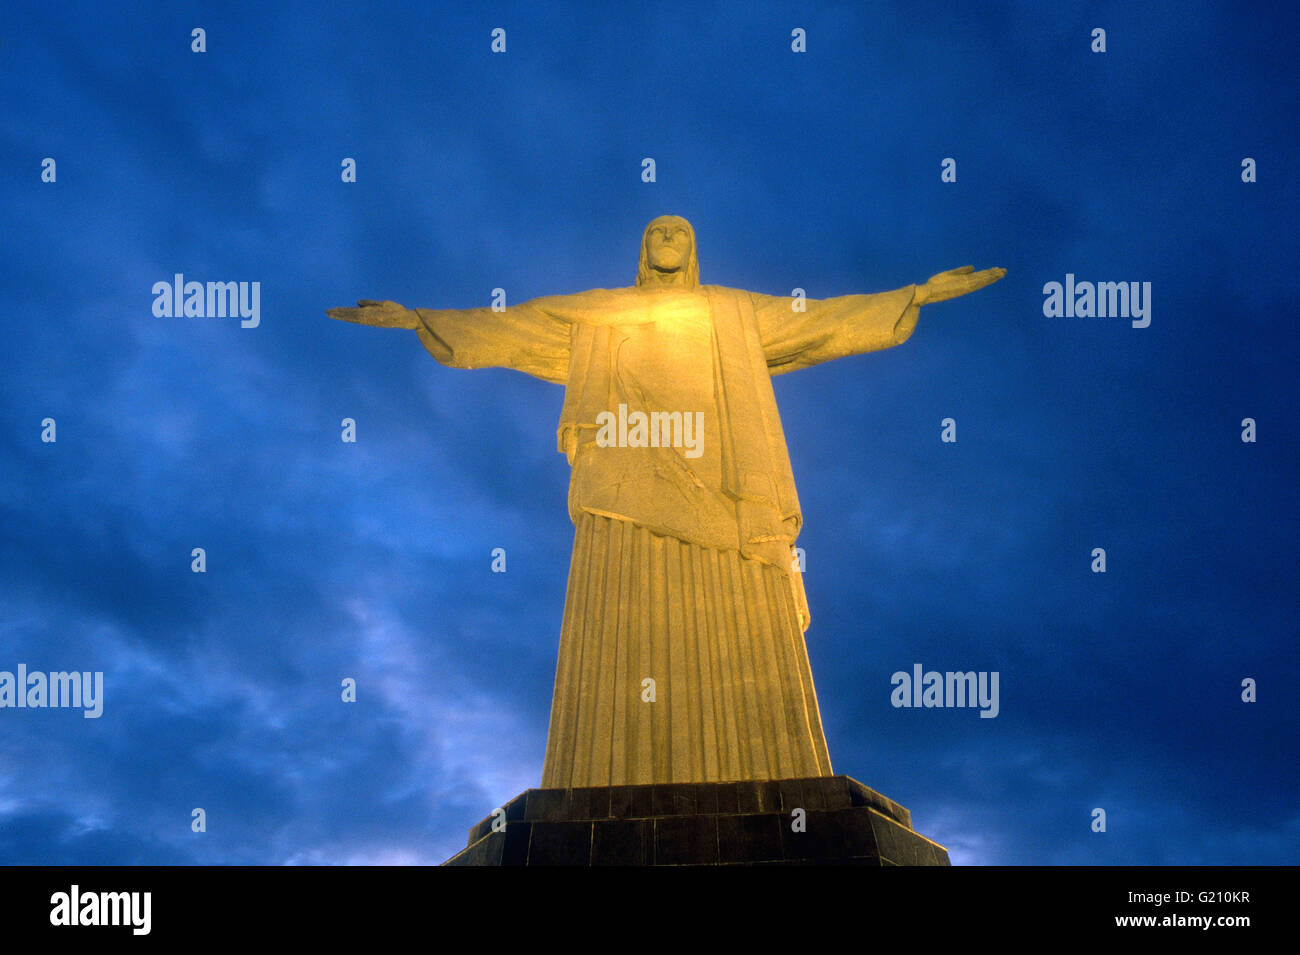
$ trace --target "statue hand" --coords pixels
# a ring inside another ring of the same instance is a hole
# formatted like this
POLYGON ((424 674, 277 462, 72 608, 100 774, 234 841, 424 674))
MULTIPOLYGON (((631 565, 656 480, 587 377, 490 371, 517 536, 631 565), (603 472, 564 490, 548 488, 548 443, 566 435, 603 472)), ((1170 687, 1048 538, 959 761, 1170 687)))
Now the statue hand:
POLYGON ((391 301, 358 300, 358 308, 335 308, 327 309, 327 315, 335 319, 380 327, 410 329, 417 329, 420 325, 419 318, 415 311, 391 301))
POLYGON ((946 300, 970 293, 991 284, 1006 275, 1006 269, 997 267, 975 272, 972 265, 958 268, 933 275, 924 285, 918 287, 912 304, 923 305, 946 300))
POLYGON ((579 442, 579 435, 577 427, 569 427, 565 429, 563 436, 563 450, 570 465, 574 464, 579 442))

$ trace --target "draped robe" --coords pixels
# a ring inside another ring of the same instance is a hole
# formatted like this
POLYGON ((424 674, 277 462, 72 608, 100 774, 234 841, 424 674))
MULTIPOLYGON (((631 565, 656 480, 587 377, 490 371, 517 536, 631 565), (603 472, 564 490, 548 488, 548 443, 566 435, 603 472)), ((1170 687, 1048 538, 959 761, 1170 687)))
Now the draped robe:
POLYGON ((633 287, 540 298, 499 311, 418 309, 420 341, 439 363, 457 368, 508 367, 566 387, 556 441, 572 467, 568 504, 575 531, 542 784, 546 788, 823 776, 832 774, 803 635, 810 617, 793 548, 802 520, 770 377, 834 359, 902 344, 917 322, 916 285, 878 294, 797 300, 720 287, 633 287), (673 412, 704 422, 695 452, 660 435, 659 446, 610 446, 601 437, 602 413, 619 416, 621 404, 627 414, 673 412))

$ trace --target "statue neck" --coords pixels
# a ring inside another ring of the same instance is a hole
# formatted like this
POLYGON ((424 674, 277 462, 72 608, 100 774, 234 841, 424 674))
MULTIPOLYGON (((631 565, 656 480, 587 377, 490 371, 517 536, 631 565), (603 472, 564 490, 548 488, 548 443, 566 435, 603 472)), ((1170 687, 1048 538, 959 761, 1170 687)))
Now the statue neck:
POLYGON ((688 283, 685 270, 677 270, 670 272, 662 272, 651 268, 644 285, 648 287, 660 288, 665 287, 686 287, 688 283))

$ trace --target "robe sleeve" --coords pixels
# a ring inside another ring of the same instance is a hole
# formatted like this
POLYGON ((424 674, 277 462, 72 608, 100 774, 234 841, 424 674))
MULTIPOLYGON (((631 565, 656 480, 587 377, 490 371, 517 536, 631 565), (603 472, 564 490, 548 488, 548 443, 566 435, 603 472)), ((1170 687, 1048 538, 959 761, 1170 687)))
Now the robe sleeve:
POLYGON ((568 378, 572 326, 557 310, 547 306, 554 299, 539 299, 495 311, 489 307, 455 310, 415 308, 420 321, 417 333, 424 346, 440 364, 457 368, 506 367, 550 382, 564 384, 568 378))
POLYGON ((840 296, 822 300, 804 299, 804 311, 795 311, 793 298, 750 293, 770 374, 778 375, 842 357, 888 348, 904 343, 914 330, 919 314, 919 306, 913 304, 917 286, 913 285, 889 292, 840 296))

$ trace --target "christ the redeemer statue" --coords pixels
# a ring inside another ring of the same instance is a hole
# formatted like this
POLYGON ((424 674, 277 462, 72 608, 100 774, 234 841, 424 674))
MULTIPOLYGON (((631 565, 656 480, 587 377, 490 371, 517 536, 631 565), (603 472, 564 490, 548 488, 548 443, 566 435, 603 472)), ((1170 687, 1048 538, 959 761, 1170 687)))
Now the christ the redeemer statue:
POLYGON ((921 306, 966 294, 1000 279, 1006 270, 959 268, 894 291, 817 300, 774 296, 699 283, 695 235, 686 219, 664 215, 645 228, 635 286, 540 298, 503 309, 409 309, 392 302, 361 300, 358 308, 328 309, 330 317, 381 327, 413 329, 437 362, 455 368, 508 367, 566 387, 557 440, 572 468, 568 507, 576 528, 541 787, 555 788, 814 777, 832 774, 803 635, 810 619, 793 548, 802 516, 770 378, 830 360, 898 345, 909 339, 921 306))

